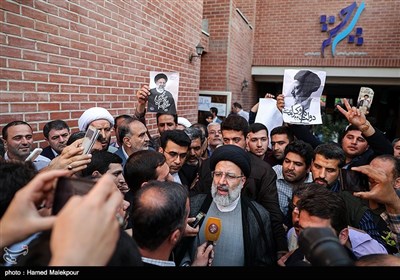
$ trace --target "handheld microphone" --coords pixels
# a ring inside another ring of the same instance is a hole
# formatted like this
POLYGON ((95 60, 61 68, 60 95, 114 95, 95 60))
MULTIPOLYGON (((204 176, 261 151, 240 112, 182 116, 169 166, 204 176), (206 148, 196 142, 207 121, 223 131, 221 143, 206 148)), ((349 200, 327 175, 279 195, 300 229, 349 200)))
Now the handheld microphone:
POLYGON ((211 244, 214 245, 214 242, 217 241, 220 235, 222 227, 221 221, 219 218, 213 217, 209 217, 206 224, 205 229, 205 237, 207 241, 207 246, 211 244))

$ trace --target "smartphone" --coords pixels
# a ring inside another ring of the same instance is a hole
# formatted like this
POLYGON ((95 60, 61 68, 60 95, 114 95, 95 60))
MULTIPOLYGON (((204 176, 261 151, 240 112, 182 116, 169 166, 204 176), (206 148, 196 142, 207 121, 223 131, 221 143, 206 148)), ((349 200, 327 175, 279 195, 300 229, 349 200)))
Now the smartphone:
POLYGON ((340 178, 341 182, 342 190, 346 190, 350 192, 354 192, 369 191, 369 184, 368 177, 364 174, 356 171, 344 169, 340 169, 340 178))
POLYGON ((99 134, 99 130, 92 126, 89 126, 84 137, 84 139, 82 145, 84 147, 83 154, 89 154, 94 144, 97 140, 99 134))
POLYGON ((84 195, 88 193, 92 189, 96 182, 94 181, 80 178, 70 177, 60 177, 57 182, 54 197, 52 210, 52 214, 55 215, 59 212, 68 200, 74 195, 84 195))
POLYGON ((206 214, 202 212, 199 212, 196 216, 196 217, 195 221, 190 224, 190 226, 194 228, 197 227, 198 224, 205 218, 206 214))
POLYGON ((32 161, 32 162, 42 153, 43 149, 41 148, 35 148, 25 160, 26 161, 32 161))

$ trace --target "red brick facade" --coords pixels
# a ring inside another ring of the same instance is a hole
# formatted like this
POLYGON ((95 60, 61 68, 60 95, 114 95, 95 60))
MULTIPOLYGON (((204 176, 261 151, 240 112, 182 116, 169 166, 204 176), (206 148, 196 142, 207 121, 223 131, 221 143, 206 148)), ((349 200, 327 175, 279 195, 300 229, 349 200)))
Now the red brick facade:
MULTIPOLYGON (((189 53, 195 52, 195 47, 201 38, 201 26, 203 3, 198 1, 78 1, 79 5, 70 1, 58 0, 43 1, 29 0, 26 1, 0 1, 1 32, 0 37, 0 90, 1 112, 0 129, 9 122, 15 120, 25 120, 31 124, 35 133, 34 138, 37 142, 43 139, 42 128, 46 122, 59 118, 67 121, 73 131, 77 131, 77 120, 84 110, 90 107, 99 106, 107 108, 113 116, 133 113, 135 104, 135 92, 142 84, 149 84, 149 71, 180 72, 180 86, 178 108, 178 113, 192 121, 197 121, 197 93, 199 84, 200 63, 189 63, 189 53)), ((154 114, 148 114, 149 128, 152 133, 156 132, 154 114)))
MULTIPOLYGON (((352 1, 347 2, 339 1, 297 1, 293 0, 283 1, 278 0, 266 1, 259 0, 257 8, 257 25, 255 31, 255 37, 253 65, 284 66, 323 66, 346 67, 400 67, 400 26, 399 22, 400 6, 399 1, 371 0, 364 0, 366 5, 356 25, 363 28, 364 45, 358 47, 353 44, 348 44, 345 39, 337 45, 337 52, 364 52, 364 56, 340 56, 332 57, 330 48, 326 48, 324 59, 319 56, 313 57, 306 56, 307 53, 320 52, 322 41, 328 38, 326 32, 321 32, 320 15, 333 15, 337 18, 334 25, 328 27, 336 26, 340 22, 338 17, 339 11, 352 3, 352 1)), ((356 1, 359 7, 362 1, 356 1)))

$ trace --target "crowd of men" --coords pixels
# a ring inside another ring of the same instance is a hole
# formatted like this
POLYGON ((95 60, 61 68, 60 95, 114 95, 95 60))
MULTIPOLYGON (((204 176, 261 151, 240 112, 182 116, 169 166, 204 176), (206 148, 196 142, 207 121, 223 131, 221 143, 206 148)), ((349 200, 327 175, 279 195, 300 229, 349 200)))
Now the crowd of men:
MULTIPOLYGON (((210 110, 209 125, 194 124, 189 127, 178 128, 178 115, 167 113, 156 113, 158 136, 150 135, 146 125, 146 111, 150 88, 144 85, 137 93, 137 105, 134 115, 112 116, 106 108, 94 107, 85 110, 78 120, 79 131, 74 134, 64 120, 52 120, 43 127, 43 134, 49 145, 36 158, 28 159, 34 147, 33 130, 29 123, 19 120, 8 123, 2 130, 4 145, 0 166, 0 186, 3 197, 1 201, 0 241, 5 266, 40 265, 187 266, 296 266, 313 265, 306 252, 299 250, 300 236, 306 227, 330 227, 351 262, 357 265, 400 265, 400 139, 390 140, 369 122, 364 113, 346 101, 338 109, 349 124, 338 143, 321 143, 305 125, 284 124, 270 130, 263 124, 254 122, 238 103, 233 103, 234 113, 221 120, 215 107, 210 110), (84 155, 82 144, 89 126, 99 130, 99 135, 90 153, 84 155), (68 194, 65 205, 59 205, 61 193, 68 194), (197 225, 192 224, 199 213, 204 217, 197 225), (70 182, 71 190, 62 184, 57 182, 70 182), (83 182, 92 182, 89 188, 82 187, 83 182), (55 206, 62 210, 55 215, 55 206), (217 218, 221 223, 212 223, 217 218), (218 236, 217 241, 209 236, 218 236)), ((284 95, 277 95, 278 109, 283 110, 284 95)))

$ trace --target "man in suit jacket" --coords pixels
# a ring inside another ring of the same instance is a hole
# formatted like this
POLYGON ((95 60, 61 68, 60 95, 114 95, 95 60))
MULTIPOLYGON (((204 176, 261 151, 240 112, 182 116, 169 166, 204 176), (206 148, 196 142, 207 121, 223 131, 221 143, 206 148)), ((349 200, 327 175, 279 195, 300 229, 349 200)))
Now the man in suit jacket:
POLYGON ((71 134, 70 129, 67 123, 62 120, 55 120, 47 123, 43 128, 43 135, 50 145, 43 149, 41 155, 50 159, 51 160, 58 156, 67 145, 67 142, 71 134))

